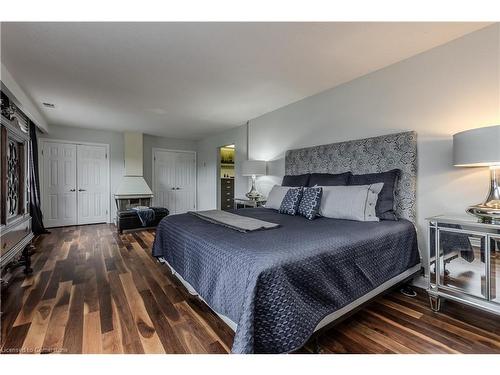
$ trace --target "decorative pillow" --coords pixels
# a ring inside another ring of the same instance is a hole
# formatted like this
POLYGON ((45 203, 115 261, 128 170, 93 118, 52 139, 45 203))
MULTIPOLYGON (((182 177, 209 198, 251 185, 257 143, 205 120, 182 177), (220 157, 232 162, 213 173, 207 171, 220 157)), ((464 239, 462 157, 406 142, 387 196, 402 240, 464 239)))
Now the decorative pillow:
POLYGON ((297 214, 299 205, 302 197, 303 191, 302 186, 297 188, 290 188, 285 195, 282 202, 280 207, 279 212, 285 214, 292 215, 292 216, 297 214))
POLYGON ((351 172, 347 172, 338 174, 320 173, 311 173, 308 186, 310 187, 319 186, 343 186, 348 185, 349 179, 351 175, 351 172))
POLYGON ((303 216, 310 220, 314 220, 319 212, 319 209, 321 201, 322 193, 322 187, 307 187, 303 189, 302 199, 301 198, 298 209, 298 213, 303 216))
POLYGON ((282 201, 286 194, 291 188, 277 185, 274 185, 269 194, 268 195, 267 200, 264 207, 279 210, 281 206, 282 201))
POLYGON ((383 187, 383 183, 376 183, 378 184, 351 186, 329 186, 323 187, 322 197, 319 212, 320 215, 328 218, 343 219, 361 221, 380 221, 376 214, 376 206, 379 194, 383 187))
POLYGON ((397 220, 394 208, 394 194, 398 178, 400 174, 400 169, 394 169, 386 172, 357 175, 351 175, 349 181, 348 185, 366 185, 378 183, 384 183, 383 187, 380 193, 376 208, 377 217, 383 220, 397 220))
POLYGON ((310 174, 303 174, 301 175, 286 175, 283 177, 282 186, 297 187, 304 187, 308 186, 308 185, 310 174))

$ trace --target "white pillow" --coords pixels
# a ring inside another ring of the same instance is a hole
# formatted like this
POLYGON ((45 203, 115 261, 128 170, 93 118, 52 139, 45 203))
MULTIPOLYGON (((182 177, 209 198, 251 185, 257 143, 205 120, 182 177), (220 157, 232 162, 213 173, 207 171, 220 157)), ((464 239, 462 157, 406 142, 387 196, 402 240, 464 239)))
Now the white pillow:
POLYGON ((383 187, 383 183, 375 183, 377 184, 365 185, 333 186, 322 186, 323 192, 319 211, 319 215, 329 218, 343 219, 361 221, 379 221, 375 209, 379 194, 383 187))
POLYGON ((274 185, 269 194, 268 195, 267 200, 265 206, 267 208, 275 209, 279 210, 284 197, 290 188, 291 187, 287 187, 278 185, 274 185))

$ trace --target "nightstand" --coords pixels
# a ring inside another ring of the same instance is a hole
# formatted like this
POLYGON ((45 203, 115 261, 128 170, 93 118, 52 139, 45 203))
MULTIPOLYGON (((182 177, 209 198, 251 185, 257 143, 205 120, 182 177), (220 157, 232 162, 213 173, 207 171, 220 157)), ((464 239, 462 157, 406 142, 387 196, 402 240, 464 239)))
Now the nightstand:
POLYGON ((442 299, 449 299, 500 315, 500 225, 487 224, 478 222, 476 218, 471 216, 436 216, 427 219, 429 223, 429 244, 427 252, 430 281, 428 292, 430 298, 431 308, 435 311, 439 311, 442 299))
POLYGON ((266 203, 266 199, 257 200, 253 200, 245 198, 235 198, 234 201, 234 207, 235 209, 242 208, 250 208, 248 207, 255 208, 261 207, 266 203))

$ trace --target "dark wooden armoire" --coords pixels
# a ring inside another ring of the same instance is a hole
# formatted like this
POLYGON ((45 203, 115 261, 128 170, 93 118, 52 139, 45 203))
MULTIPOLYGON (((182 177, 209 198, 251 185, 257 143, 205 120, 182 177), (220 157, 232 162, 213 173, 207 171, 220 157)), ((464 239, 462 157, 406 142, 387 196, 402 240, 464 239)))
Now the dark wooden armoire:
POLYGON ((31 218, 29 210, 29 172, 28 157, 30 137, 29 132, 29 121, 26 115, 16 106, 11 97, 7 96, 2 87, 0 140, 0 264, 2 285, 8 281, 8 269, 18 265, 25 265, 25 273, 31 273, 30 262, 30 245, 33 235, 31 228, 31 218))

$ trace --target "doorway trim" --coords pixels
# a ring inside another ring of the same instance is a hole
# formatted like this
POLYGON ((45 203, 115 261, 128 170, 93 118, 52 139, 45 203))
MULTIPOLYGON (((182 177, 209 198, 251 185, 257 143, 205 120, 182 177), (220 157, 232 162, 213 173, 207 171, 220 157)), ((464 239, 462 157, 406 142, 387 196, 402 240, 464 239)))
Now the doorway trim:
MULTIPOLYGON (((152 147, 152 156, 151 160, 152 162, 152 190, 154 195, 154 189, 156 185, 155 166, 155 152, 170 152, 185 153, 189 153, 194 154, 195 162, 195 200, 194 198, 195 204, 195 211, 197 211, 198 203, 197 205, 198 193, 198 178, 197 151, 191 150, 186 150, 172 149, 157 147, 152 147)), ((156 197, 153 197, 153 202, 155 202, 156 197)))
POLYGON ((63 140, 59 139, 43 138, 39 138, 39 142, 41 147, 38 147, 38 161, 40 185, 40 200, 44 199, 44 158, 43 152, 45 143, 63 143, 79 145, 98 146, 105 147, 108 163, 108 175, 107 186, 108 208, 108 213, 107 222, 108 224, 112 223, 111 218, 111 175, 111 156, 109 150, 111 145, 103 143, 85 142, 63 140))

